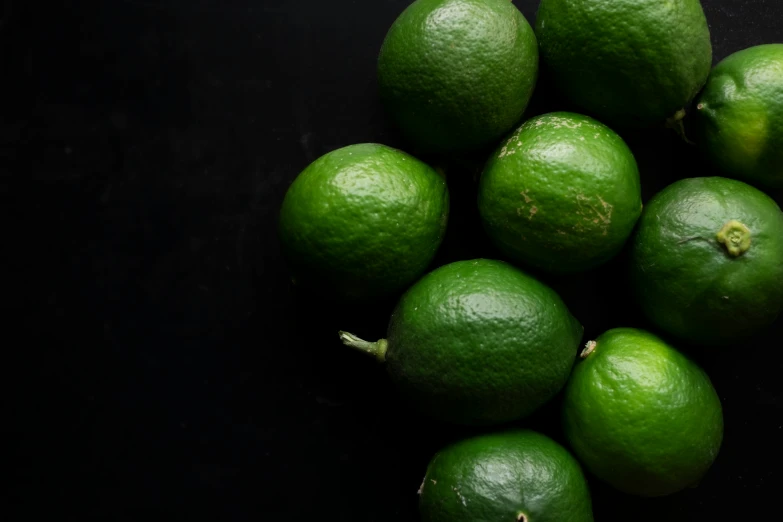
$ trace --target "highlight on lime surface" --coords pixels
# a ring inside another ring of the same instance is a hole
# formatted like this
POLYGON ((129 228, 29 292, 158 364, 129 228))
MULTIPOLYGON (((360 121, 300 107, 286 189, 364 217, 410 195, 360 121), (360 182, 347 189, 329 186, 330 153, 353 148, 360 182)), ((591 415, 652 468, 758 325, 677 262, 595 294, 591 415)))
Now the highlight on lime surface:
POLYGON ((759 190, 739 181, 718 177, 682 179, 666 187, 648 202, 631 243, 630 254, 630 277, 636 300, 649 319, 662 330, 690 342, 708 345, 735 344, 772 323, 783 309, 783 214, 775 201, 759 190))
POLYGON ((368 354, 385 363, 389 375, 403 396, 426 415, 447 422, 471 425, 497 424, 525 417, 546 403, 564 386, 573 365, 583 329, 560 298, 551 288, 509 264, 499 261, 479 259, 455 262, 441 267, 424 276, 403 295, 391 316, 387 338, 374 342, 367 342, 347 332, 339 332, 344 344, 368 354))
POLYGON ((433 258, 444 236, 449 212, 449 197, 445 180, 431 167, 404 152, 380 144, 356 144, 332 151, 314 161, 295 180, 286 193, 280 213, 279 234, 284 254, 296 285, 322 292, 336 298, 358 299, 386 296, 403 290, 424 273, 433 258))
POLYGON ((478 205, 484 228, 497 247, 513 261, 551 272, 576 272, 591 269, 609 260, 621 250, 642 211, 641 191, 638 168, 632 152, 621 138, 608 127, 589 117, 567 112, 556 112, 532 118, 516 129, 498 148, 489 159, 481 176, 478 194, 478 205))
POLYGON ((525 18, 509 0, 416 0, 393 23, 384 41, 378 60, 378 80, 381 98, 391 117, 418 151, 443 154, 459 153, 487 146, 499 140, 522 116, 534 89, 538 71, 538 49, 534 32, 525 18))
POLYGON ((548 437, 530 430, 516 430, 477 436, 457 442, 439 451, 430 462, 419 490, 419 510, 422 522, 485 521, 532 522, 592 522, 593 518, 589 488, 579 464, 567 450, 548 437))
POLYGON ((623 492, 648 497, 668 495, 697 484, 707 472, 718 455, 723 436, 723 418, 720 400, 707 375, 696 364, 658 337, 646 331, 629 328, 616 328, 608 331, 586 345, 565 390, 563 405, 563 423, 565 435, 578 458, 591 473, 623 492))

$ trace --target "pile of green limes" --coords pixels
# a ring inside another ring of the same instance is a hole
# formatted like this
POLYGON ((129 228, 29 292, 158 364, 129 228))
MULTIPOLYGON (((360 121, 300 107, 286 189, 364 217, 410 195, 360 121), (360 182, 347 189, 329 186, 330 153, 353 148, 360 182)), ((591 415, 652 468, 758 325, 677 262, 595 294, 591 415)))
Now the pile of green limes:
POLYGON ((587 272, 615 257, 628 242, 628 274, 618 274, 618 284, 630 284, 638 306, 666 339, 710 346, 734 345, 773 322, 783 308, 783 211, 758 188, 783 187, 783 44, 760 45, 733 54, 713 68, 709 29, 699 0, 541 0, 534 29, 509 0, 415 0, 392 25, 379 53, 378 76, 381 99, 415 154, 428 158, 448 158, 493 147, 477 185, 477 203, 484 230, 506 260, 464 259, 426 273, 444 237, 450 211, 446 174, 411 155, 380 144, 356 144, 330 152, 309 165, 288 189, 280 214, 280 240, 295 284, 336 298, 371 303, 374 298, 401 294, 384 339, 372 343, 340 331, 341 341, 382 361, 400 392, 416 409, 441 421, 482 427, 486 433, 451 445, 432 458, 419 490, 422 521, 584 522, 593 520, 589 490, 579 463, 594 476, 629 494, 663 496, 697 484, 716 458, 724 435, 721 402, 707 375, 692 360, 653 332, 617 327, 582 345, 583 328, 554 290, 523 269, 555 274, 587 272), (692 136, 705 159, 705 168, 725 175, 675 181, 642 206, 640 175, 633 152, 613 129, 672 127, 684 134, 684 117, 692 121, 692 136), (535 431, 491 428, 528 416, 563 390, 562 428, 576 459, 563 447, 535 431), (522 121, 541 68, 567 103, 585 113, 555 112, 522 121))

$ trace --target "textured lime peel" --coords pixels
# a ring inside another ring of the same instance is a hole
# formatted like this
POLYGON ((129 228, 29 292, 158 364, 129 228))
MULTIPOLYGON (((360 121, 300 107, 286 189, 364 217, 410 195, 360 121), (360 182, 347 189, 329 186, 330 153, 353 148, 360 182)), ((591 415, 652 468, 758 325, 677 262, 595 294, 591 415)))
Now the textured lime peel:
POLYGON ((736 257, 741 255, 749 249, 751 242, 751 233, 747 226, 736 220, 730 220, 725 224, 717 234, 716 238, 719 243, 723 244, 730 255, 736 257))
POLYGON ((388 344, 386 339, 381 339, 376 342, 368 342, 350 333, 342 331, 339 331, 339 335, 340 339, 345 345, 358 350, 374 357, 380 362, 384 362, 388 344))

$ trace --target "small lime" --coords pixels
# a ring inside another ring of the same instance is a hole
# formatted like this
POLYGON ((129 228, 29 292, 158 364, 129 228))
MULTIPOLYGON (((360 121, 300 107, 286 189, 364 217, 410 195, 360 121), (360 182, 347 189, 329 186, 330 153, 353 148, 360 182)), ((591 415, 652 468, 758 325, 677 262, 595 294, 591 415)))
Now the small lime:
POLYGON ((612 329, 587 344, 566 388, 563 409, 564 431, 577 456, 589 471, 621 491, 642 496, 660 496, 670 494, 696 484, 708 470, 717 456, 723 437, 723 421, 721 403, 707 375, 694 363, 659 338, 645 331, 628 328, 612 329))
POLYGON ((445 180, 432 168, 406 153, 379 144, 358 144, 332 151, 313 162, 297 177, 287 192, 280 212, 279 235, 295 283, 345 298, 364 298, 391 294, 402 290, 418 278, 427 268, 444 236, 448 216, 449 200, 445 180))
POLYGON ((386 362, 388 373, 402 393, 420 410, 435 418, 461 424, 495 424, 525 417, 552 398, 565 384, 575 359, 582 328, 556 293, 549 287, 507 263, 490 260, 455 261, 426 275, 404 294, 391 317, 387 339, 370 344, 342 331, 340 336, 346 344, 369 353, 386 362))
POLYGON ((603 263, 618 253, 631 233, 642 209, 639 175, 634 155, 620 137, 610 129, 597 121, 582 115, 560 112, 536 117, 524 123, 500 146, 487 163, 479 184, 478 204, 485 230, 502 252, 515 261, 553 272, 571 272, 587 270, 603 263))

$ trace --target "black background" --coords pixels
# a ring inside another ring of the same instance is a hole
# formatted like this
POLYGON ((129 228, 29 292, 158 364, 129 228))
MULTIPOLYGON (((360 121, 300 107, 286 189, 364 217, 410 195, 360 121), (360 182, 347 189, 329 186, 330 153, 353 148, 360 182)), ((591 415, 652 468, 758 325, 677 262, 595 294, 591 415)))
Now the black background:
MULTIPOLYGON (((352 143, 371 141, 407 148, 385 117, 376 97, 375 59, 386 30, 407 4, 406 0, 233 0, 131 0, 64 2, 58 7, 20 0, 0 2, 1 139, 5 329, 2 337, 3 431, 9 441, 2 448, 2 520, 31 520, 46 510, 61 520, 289 520, 416 521, 416 491, 430 456, 442 445, 468 432, 418 418, 398 401, 380 366, 341 347, 335 332, 342 327, 371 338, 383 336, 393 301, 353 309, 292 291, 274 232, 284 191, 299 171, 324 152, 352 143)), ((699 488, 650 501, 628 497, 592 480, 597 521, 755 520, 778 509, 782 474, 781 320, 771 332, 724 350, 691 350, 715 382, 725 408, 725 442, 717 462, 699 488)), ((563 296, 591 337, 615 326, 646 326, 622 288, 622 256, 594 273, 575 278, 546 278, 563 296)), ((748 46, 782 40, 783 4, 777 0, 703 0, 717 60, 748 46)), ((714 173, 669 130, 625 134, 640 164, 646 198, 673 179, 714 173)), ((474 167, 449 169, 453 208, 449 232, 436 263, 495 254, 479 230, 474 202, 474 167)), ((556 401, 527 422, 560 440, 556 401)), ((541 83, 529 113, 568 108, 541 83)), ((532 23, 538 2, 514 2, 532 23)))

